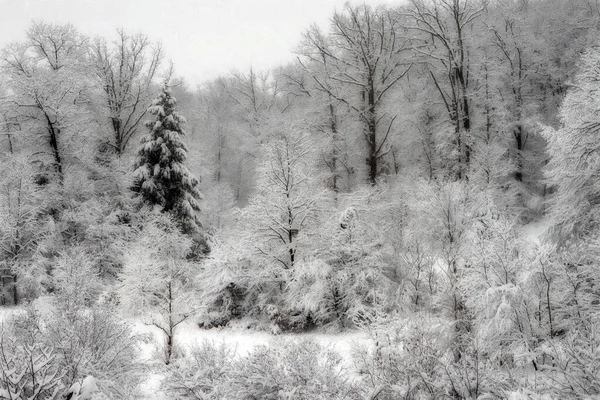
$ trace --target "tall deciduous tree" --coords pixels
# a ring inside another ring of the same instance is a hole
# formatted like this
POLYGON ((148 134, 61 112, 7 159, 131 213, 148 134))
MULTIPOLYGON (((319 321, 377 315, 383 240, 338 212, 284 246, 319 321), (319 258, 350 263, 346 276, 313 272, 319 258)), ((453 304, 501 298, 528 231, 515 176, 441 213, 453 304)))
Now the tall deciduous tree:
POLYGON ((102 90, 102 101, 106 111, 105 115, 108 119, 112 136, 107 143, 119 157, 125 151, 131 139, 137 132, 140 124, 146 113, 152 97, 152 84, 162 61, 163 53, 160 45, 153 45, 145 35, 128 35, 122 30, 118 30, 118 38, 111 47, 104 38, 96 38, 90 49, 90 57, 98 84, 102 90))
POLYGON ((379 162, 389 151, 388 141, 396 116, 385 113, 382 106, 386 95, 409 71, 411 64, 404 58, 402 53, 408 50, 409 39, 401 34, 400 20, 386 8, 373 9, 365 5, 355 7, 347 5, 343 13, 336 13, 332 19, 332 31, 329 45, 325 42, 317 30, 310 30, 305 36, 308 51, 309 61, 325 66, 327 81, 321 72, 315 72, 310 64, 303 64, 320 88, 334 99, 351 109, 361 123, 361 128, 366 144, 366 162, 368 169, 368 181, 374 185, 380 172, 379 162))
POLYGON ((133 190, 147 203, 154 206, 160 206, 162 211, 171 213, 184 232, 193 233, 199 230, 200 222, 196 213, 200 208, 199 201, 202 197, 198 187, 199 181, 193 176, 185 165, 187 154, 187 148, 182 139, 184 132, 181 125, 185 123, 185 119, 175 111, 176 99, 172 97, 166 82, 161 93, 153 102, 149 110, 155 119, 146 123, 150 132, 142 138, 135 166, 133 190))
POLYGON ((472 115, 470 94, 469 69, 468 33, 474 22, 484 12, 486 5, 485 1, 477 4, 468 0, 411 0, 412 5, 408 9, 408 18, 412 21, 410 27, 415 30, 424 34, 424 45, 413 47, 419 52, 441 67, 438 71, 430 71, 431 77, 444 103, 450 120, 454 127, 454 139, 453 144, 455 148, 457 169, 456 174, 459 179, 464 178, 471 159, 472 143, 471 133, 472 115))
MULTIPOLYGON (((72 25, 57 25, 35 22, 27 32, 27 40, 23 43, 13 44, 4 49, 2 56, 2 67, 7 77, 11 93, 4 102, 6 106, 13 109, 13 113, 18 115, 17 122, 27 122, 34 134, 42 136, 49 146, 49 151, 39 149, 36 154, 50 154, 50 162, 61 183, 63 179, 65 159, 68 145, 69 134, 65 132, 70 130, 79 114, 82 105, 85 101, 85 81, 81 75, 87 41, 72 25)), ((42 158, 42 163, 48 162, 42 158)))
POLYGON ((266 157, 260 168, 257 192, 243 213, 242 223, 251 233, 252 240, 261 238, 253 244, 258 253, 266 257, 268 263, 277 264, 284 269, 292 269, 298 260, 297 236, 308 227, 315 214, 319 195, 316 184, 316 175, 313 166, 314 162, 307 135, 294 131, 281 133, 268 145, 266 157))

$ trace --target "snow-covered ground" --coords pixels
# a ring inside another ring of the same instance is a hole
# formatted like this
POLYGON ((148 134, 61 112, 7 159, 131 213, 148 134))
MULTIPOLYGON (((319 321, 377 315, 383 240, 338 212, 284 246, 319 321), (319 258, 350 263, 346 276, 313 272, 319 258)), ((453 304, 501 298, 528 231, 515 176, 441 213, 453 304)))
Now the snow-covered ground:
POLYGON ((551 225, 552 220, 546 219, 541 220, 532 222, 526 225, 521 228, 525 239, 535 244, 540 244, 551 225))
MULTIPOLYGON (((361 344, 369 344, 370 340, 367 332, 355 331, 333 334, 317 332, 275 335, 265 332, 250 330, 226 328, 205 330, 199 328, 193 322, 185 322, 176 328, 175 339, 175 347, 184 352, 191 347, 206 341, 211 341, 215 343, 224 343, 236 349, 239 356, 244 356, 250 353, 257 345, 268 345, 276 338, 280 347, 281 340, 293 342, 310 339, 339 353, 346 361, 350 363, 353 348, 361 344)), ((145 325, 139 321, 133 321, 133 333, 138 334, 148 334, 153 339, 142 345, 141 361, 150 364, 158 362, 157 351, 164 340, 164 335, 155 327, 145 325)), ((164 395, 159 392, 162 376, 158 373, 151 373, 141 389, 143 398, 150 400, 164 400, 164 395)))
POLYGON ((0 306, 0 331, 2 327, 3 322, 12 317, 16 313, 23 312, 23 309, 16 307, 18 308, 12 307, 6 307, 2 306, 1 308, 0 306))

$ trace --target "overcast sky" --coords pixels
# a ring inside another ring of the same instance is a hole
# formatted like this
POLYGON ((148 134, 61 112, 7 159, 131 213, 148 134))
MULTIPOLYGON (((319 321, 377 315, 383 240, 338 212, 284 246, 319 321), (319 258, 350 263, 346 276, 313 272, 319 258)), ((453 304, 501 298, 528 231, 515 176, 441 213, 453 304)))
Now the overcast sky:
MULTIPOLYGON (((83 33, 91 36, 99 35, 114 39, 116 29, 121 27, 131 33, 143 32, 155 41, 161 41, 167 57, 173 60, 177 74, 184 77, 192 85, 211 79, 235 69, 244 70, 252 66, 260 70, 275 66, 293 59, 292 51, 301 38, 301 33, 314 22, 325 28, 334 10, 341 10, 346 0, 0 0, 0 48, 11 42, 24 40, 26 30, 32 20, 59 23, 71 22, 83 33)), ((367 4, 395 4, 400 0, 366 0, 367 4)))

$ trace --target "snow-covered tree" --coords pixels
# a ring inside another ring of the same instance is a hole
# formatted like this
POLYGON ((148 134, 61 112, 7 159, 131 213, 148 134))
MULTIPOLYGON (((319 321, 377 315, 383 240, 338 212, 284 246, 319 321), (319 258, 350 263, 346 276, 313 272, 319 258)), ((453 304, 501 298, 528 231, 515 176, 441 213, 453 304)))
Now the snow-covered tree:
POLYGON ((87 118, 84 112, 87 90, 85 77, 82 73, 87 40, 71 25, 58 25, 35 22, 27 32, 27 40, 22 43, 14 43, 4 49, 0 58, 0 65, 6 79, 11 95, 2 100, 3 105, 11 110, 16 122, 21 122, 20 129, 34 137, 36 141, 30 147, 37 148, 34 153, 37 161, 44 165, 50 166, 48 173, 53 173, 61 184, 64 178, 65 165, 73 150, 73 138, 78 137, 77 150, 82 151, 85 136, 79 134, 85 130, 82 123, 87 118), (39 144, 45 143, 45 149, 41 151, 39 144))
POLYGON ((20 399, 35 400, 39 399, 58 400, 64 390, 63 379, 65 374, 58 369, 56 363, 56 351, 52 347, 24 338, 18 339, 3 329, 0 333, 0 400, 15 400, 20 399))
MULTIPOLYGON (((347 3, 342 12, 336 12, 331 20, 331 34, 329 39, 324 38, 318 29, 311 29, 304 34, 304 47, 301 52, 304 57, 303 68, 313 79, 317 88, 329 97, 328 107, 333 107, 337 104, 345 106, 360 123, 360 128, 364 140, 368 182, 374 185, 382 170, 381 165, 384 157, 390 152, 389 139, 394 133, 393 125, 397 115, 389 114, 383 107, 389 94, 409 71, 411 66, 404 54, 408 48, 408 40, 401 29, 399 15, 384 7, 374 9, 365 4, 354 6, 347 3)), ((331 130, 337 143, 336 111, 332 108, 329 117, 331 130)))
POLYGON ((209 324, 226 322, 233 316, 239 315, 239 296, 245 297, 242 313, 267 316, 278 325, 287 325, 285 316, 289 312, 282 312, 286 307, 283 294, 286 290, 292 272, 303 259, 310 256, 311 240, 325 197, 315 166, 314 153, 310 147, 310 137, 297 129, 288 127, 273 136, 273 140, 266 145, 264 160, 261 164, 256 192, 247 206, 239 211, 237 225, 224 238, 216 237, 220 240, 215 245, 213 257, 206 265, 203 275, 203 282, 212 282, 205 294, 208 310, 220 315, 215 318, 210 317, 209 324))
POLYGON ((455 171, 457 178, 463 179, 470 163, 472 140, 471 134, 472 116, 469 74, 470 67, 469 52, 469 40, 474 22, 484 11, 486 7, 486 2, 471 2, 464 0, 434 0, 430 1, 412 0, 409 8, 410 28, 424 35, 423 45, 413 47, 419 53, 440 66, 439 72, 430 69, 430 76, 441 97, 447 111, 448 117, 454 128, 454 133, 451 144, 452 148, 452 153, 455 157, 455 171))
MULTIPOLYGON (((0 274, 5 280, 11 275, 14 283, 10 287, 12 303, 16 305, 22 296, 28 297, 39 289, 39 278, 46 275, 45 271, 34 266, 31 260, 35 253, 38 245, 47 232, 45 220, 39 214, 42 208, 41 191, 34 183, 34 168, 23 155, 11 155, 4 159, 0 172, 0 233, 0 274)), ((0 294, 0 303, 6 302, 9 288, 4 286, 4 293, 0 294)))
POLYGON ((314 221, 322 192, 318 184, 318 176, 315 171, 313 154, 310 144, 310 139, 307 134, 292 129, 288 132, 282 132, 268 145, 265 160, 260 167, 260 173, 256 195, 251 200, 249 205, 242 211, 241 225, 251 236, 257 254, 280 268, 292 269, 300 257, 297 245, 299 235, 306 234, 305 230, 314 221))
POLYGON ((600 146, 600 119, 597 114, 600 109, 600 98, 596 95, 600 87, 600 49, 596 48, 590 50, 583 55, 581 62, 581 69, 563 103, 560 112, 562 126, 557 130, 548 127, 543 133, 549 143, 547 149, 550 159, 546 169, 546 175, 549 183, 557 189, 551 203, 551 214, 557 226, 565 233, 570 233, 576 229, 581 232, 589 231, 598 225, 600 206, 600 182, 597 177, 600 170, 600 158, 597 153, 600 146))
POLYGON ((192 244, 192 240, 181 234, 172 220, 162 215, 148 222, 141 233, 137 243, 131 246, 126 256, 126 261, 121 277, 120 296, 122 306, 131 312, 141 314, 147 324, 157 327, 166 337, 165 355, 166 364, 169 363, 173 351, 175 328, 193 315, 197 308, 191 298, 193 291, 192 282, 194 274, 193 264, 186 260, 192 244))
POLYGON ((360 217, 355 208, 349 207, 341 213, 341 217, 324 224, 315 237, 317 250, 312 253, 318 258, 299 262, 292 273, 286 296, 290 309, 302 311, 304 317, 316 325, 330 325, 343 327, 370 323, 377 312, 384 309, 387 303, 393 300, 390 289, 389 266, 384 259, 383 238, 379 230, 368 223, 364 216, 360 217))
POLYGON ((104 112, 102 116, 108 119, 112 137, 106 142, 118 156, 126 150, 131 139, 137 132, 141 121, 147 112, 147 107, 150 103, 153 90, 153 80, 161 64, 163 53, 160 44, 153 45, 144 34, 128 35, 122 29, 117 31, 118 38, 111 47, 104 38, 96 38, 90 48, 89 56, 97 83, 103 90, 101 102, 104 112))
POLYGON ((199 200, 203 197, 198 188, 199 181, 193 176, 185 165, 187 157, 187 148, 181 139, 184 134, 182 126, 185 122, 184 118, 175 111, 176 99, 171 96, 171 92, 166 82, 162 91, 149 108, 149 112, 156 117, 153 121, 149 121, 145 124, 151 131, 141 139, 141 148, 139 149, 135 166, 133 190, 148 204, 160 207, 161 211, 170 213, 179 225, 183 232, 191 234, 199 231, 200 222, 196 212, 200 210, 199 200))

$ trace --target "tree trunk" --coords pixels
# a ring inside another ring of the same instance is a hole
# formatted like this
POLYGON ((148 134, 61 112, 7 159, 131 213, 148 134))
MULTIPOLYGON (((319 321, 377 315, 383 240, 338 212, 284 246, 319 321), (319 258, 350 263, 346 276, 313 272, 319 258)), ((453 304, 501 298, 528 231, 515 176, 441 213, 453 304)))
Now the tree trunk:
POLYGON ((338 137, 337 124, 334 107, 332 102, 331 95, 328 96, 330 101, 329 105, 330 119, 330 127, 332 134, 332 153, 331 164, 330 168, 332 172, 332 188, 335 194, 339 193, 338 182, 337 166, 338 156, 338 152, 337 145, 338 137))
POLYGON ((377 137, 376 124, 377 126, 376 114, 375 95, 375 91, 372 80, 370 77, 369 84, 369 88, 367 96, 367 124, 366 128, 367 130, 366 134, 368 147, 368 155, 367 162, 369 169, 369 183, 375 186, 378 173, 378 160, 377 137))
POLYGON ((17 280, 17 276, 16 272, 14 272, 13 279, 13 301, 15 306, 18 305, 18 299, 17 280))
POLYGON ((60 133, 60 129, 52 122, 47 114, 44 114, 46 118, 47 122, 47 128, 49 135, 49 140, 51 148, 53 153, 55 165, 55 169, 58 174, 61 186, 63 182, 63 176, 62 159, 60 153, 58 141, 58 136, 60 133))
POLYGON ((116 117, 112 117, 111 120, 115 137, 115 149, 117 156, 121 156, 122 152, 122 145, 123 147, 122 141, 121 124, 121 120, 116 117))
POLYGON ((169 365, 172 354, 173 342, 173 325, 174 327, 173 318, 173 311, 172 306, 173 302, 172 291, 172 282, 168 281, 168 299, 169 303, 168 308, 169 314, 168 318, 169 326, 168 324, 167 343, 166 365, 169 365))

